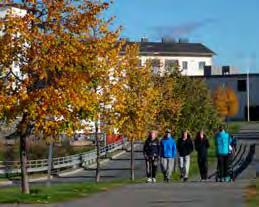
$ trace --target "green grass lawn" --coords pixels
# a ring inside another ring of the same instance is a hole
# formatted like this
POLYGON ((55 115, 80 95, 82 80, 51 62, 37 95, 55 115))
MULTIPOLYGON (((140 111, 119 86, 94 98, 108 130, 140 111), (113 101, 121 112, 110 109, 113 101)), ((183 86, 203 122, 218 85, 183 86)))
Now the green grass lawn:
POLYGON ((113 188, 121 186, 124 184, 130 183, 125 181, 118 181, 114 182, 106 182, 95 184, 97 183, 80 183, 58 184, 54 184, 47 188, 45 185, 33 185, 31 189, 31 194, 27 195, 21 193, 19 188, 15 187, 11 187, 2 189, 0 189, 0 203, 28 203, 35 204, 53 203, 62 202, 74 199, 88 196, 94 193, 99 192, 106 191, 113 188))
POLYGON ((240 129, 244 123, 240 122, 231 122, 227 124, 227 129, 231 134, 238 133, 240 129))
POLYGON ((259 194, 258 189, 259 185, 259 181, 258 178, 255 182, 246 189, 246 201, 247 207, 257 207, 259 204, 259 194))

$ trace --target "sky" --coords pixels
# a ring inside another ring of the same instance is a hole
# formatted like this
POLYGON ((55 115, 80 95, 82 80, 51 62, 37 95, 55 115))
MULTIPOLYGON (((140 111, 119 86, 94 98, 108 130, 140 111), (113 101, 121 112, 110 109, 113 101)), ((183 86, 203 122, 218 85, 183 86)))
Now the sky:
POLYGON ((110 8, 106 15, 117 17, 111 26, 116 27, 120 25, 123 27, 122 37, 126 37, 136 41, 143 37, 147 37, 151 41, 160 41, 162 36, 167 36, 177 38, 188 38, 190 42, 196 42, 203 43, 217 54, 214 59, 215 65, 230 65, 234 67, 240 68, 241 72, 245 72, 249 69, 250 71, 259 73, 259 0, 114 0, 113 4, 110 8))

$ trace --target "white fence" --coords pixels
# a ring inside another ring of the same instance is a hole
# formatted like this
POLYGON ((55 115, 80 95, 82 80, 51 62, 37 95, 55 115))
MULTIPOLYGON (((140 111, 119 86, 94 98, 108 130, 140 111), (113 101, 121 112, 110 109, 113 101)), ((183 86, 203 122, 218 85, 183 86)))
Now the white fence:
MULTIPOLYGON (((56 169, 56 170, 64 168, 74 167, 78 167, 79 166, 85 167, 94 163, 95 163, 97 155, 96 150, 94 150, 87 152, 63 157, 53 158, 52 163, 52 169, 56 169)), ((0 161, 0 176, 1 174, 14 173, 19 173, 21 172, 20 163, 19 161, 0 161)), ((29 160, 27 164, 27 171, 30 172, 44 172, 48 170, 48 159, 42 159, 38 160, 29 160)), ((100 151, 100 155, 103 156, 107 154, 108 153, 124 148, 126 144, 126 140, 120 140, 119 142, 113 143, 101 148, 100 151)))

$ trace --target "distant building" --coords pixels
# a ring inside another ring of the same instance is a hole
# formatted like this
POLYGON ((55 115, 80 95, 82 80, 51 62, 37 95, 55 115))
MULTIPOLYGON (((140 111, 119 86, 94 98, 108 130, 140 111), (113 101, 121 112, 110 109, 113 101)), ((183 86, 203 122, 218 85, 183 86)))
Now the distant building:
POLYGON ((7 13, 8 15, 12 15, 25 16, 27 12, 26 10, 21 8, 21 5, 17 4, 0 4, 0 18, 2 18, 6 17, 7 13))
MULTIPOLYGON (((23 10, 19 4, 0 4, 0 19, 3 18, 4 18, 8 15, 18 16, 22 17, 26 15, 27 13, 27 12, 24 8, 23 10)), ((12 66, 12 71, 16 76, 21 77, 20 69, 19 68, 16 63, 13 63, 12 66)), ((3 35, 3 32, 0 27, 0 36, 3 35)), ((0 76, 2 75, 0 69, 0 76)))
POLYGON ((181 40, 177 42, 169 39, 164 39, 160 42, 149 42, 147 38, 142 38, 140 42, 133 42, 127 41, 126 45, 138 44, 140 49, 140 63, 141 65, 145 64, 147 60, 151 61, 153 72, 156 73, 164 74, 168 69, 172 69, 172 65, 177 65, 182 72, 183 75, 194 76, 200 76, 204 75, 205 66, 212 66, 213 62, 213 57, 215 54, 214 52, 202 44, 200 43, 189 43, 187 40, 183 41, 181 40))
MULTIPOLYGON (((204 80, 213 94, 217 87, 222 86, 226 86, 232 88, 235 92, 238 98, 239 102, 239 112, 233 117, 231 117, 231 120, 238 120, 242 121, 247 120, 247 99, 248 93, 247 74, 231 74, 227 75, 221 75, 201 76, 199 77, 195 76, 195 78, 200 78, 204 80)), ((259 73, 255 74, 249 74, 249 86, 250 94, 249 99, 250 105, 249 103, 250 111, 250 120, 253 121, 259 121, 259 73)))
POLYGON ((224 72, 223 68, 227 68, 225 69, 229 68, 228 71, 229 69, 229 74, 240 74, 240 69, 233 66, 225 66, 213 65, 212 69, 211 70, 211 75, 220 75, 224 74, 224 72))

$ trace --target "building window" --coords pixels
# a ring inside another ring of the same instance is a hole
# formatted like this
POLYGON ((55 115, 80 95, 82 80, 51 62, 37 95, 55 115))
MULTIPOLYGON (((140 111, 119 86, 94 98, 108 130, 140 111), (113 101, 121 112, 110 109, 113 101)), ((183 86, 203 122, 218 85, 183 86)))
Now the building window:
POLYGON ((188 68, 188 62, 187 61, 183 61, 182 64, 182 69, 187 70, 188 68))
POLYGON ((245 92, 247 89, 247 84, 246 80, 238 80, 237 83, 237 87, 239 92, 245 92))
POLYGON ((153 72, 154 73, 156 74, 160 72, 160 59, 152 59, 151 62, 151 64, 153 72))
POLYGON ((142 65, 142 60, 140 58, 138 61, 138 66, 141 67, 142 65))
POLYGON ((206 62, 202 61, 200 62, 199 63, 199 68, 200 70, 204 70, 204 68, 206 64, 206 62))
POLYGON ((179 64, 178 60, 170 59, 166 59, 165 62, 165 70, 169 72, 172 72, 179 64))

